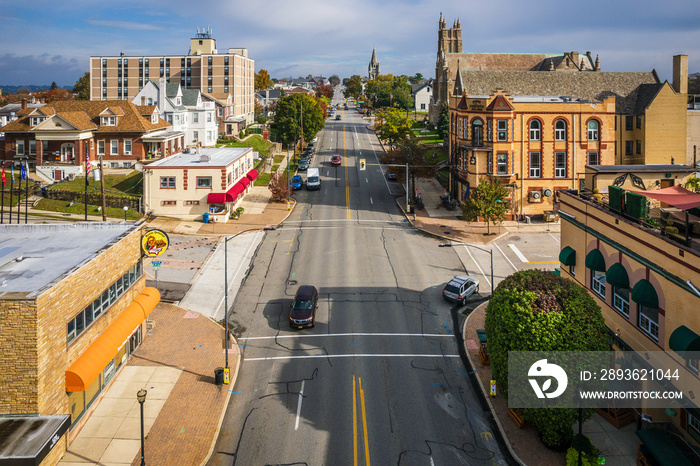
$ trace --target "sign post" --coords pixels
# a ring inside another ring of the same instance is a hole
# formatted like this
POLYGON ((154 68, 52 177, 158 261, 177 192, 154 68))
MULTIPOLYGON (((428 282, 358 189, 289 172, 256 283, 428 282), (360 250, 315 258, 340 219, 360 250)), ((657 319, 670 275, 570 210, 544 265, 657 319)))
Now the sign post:
POLYGON ((156 288, 158 287, 158 270, 160 267, 162 263, 161 261, 152 261, 152 264, 154 268, 155 272, 155 276, 156 288))

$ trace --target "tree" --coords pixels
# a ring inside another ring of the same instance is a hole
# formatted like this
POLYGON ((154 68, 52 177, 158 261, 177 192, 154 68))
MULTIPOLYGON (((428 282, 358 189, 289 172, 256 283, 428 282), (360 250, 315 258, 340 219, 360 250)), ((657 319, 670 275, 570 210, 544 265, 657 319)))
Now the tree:
POLYGON ((312 139, 324 126, 324 115, 318 100, 315 98, 305 93, 296 93, 284 97, 280 97, 276 105, 274 122, 272 126, 276 133, 278 140, 287 144, 297 140, 301 135, 302 130, 304 139, 312 139))
POLYGON ((272 87, 272 81, 270 78, 268 71, 264 69, 260 69, 259 72, 255 73, 255 77, 254 86, 256 92, 272 87))
POLYGON ((694 176, 689 178, 688 178, 684 185, 685 188, 691 191, 693 191, 697 193, 700 193, 700 177, 694 176))
MULTIPOLYGON (((546 271, 538 270, 524 270, 510 275, 498 285, 486 309, 485 326, 490 360, 494 376, 501 392, 508 397, 508 353, 524 351, 609 351, 605 322, 600 308, 586 290, 575 282, 546 271)), ((573 436, 572 425, 577 418, 577 410, 572 408, 523 409, 523 417, 538 430, 542 442, 549 447, 568 447, 573 436)), ((585 416, 591 417, 592 410, 585 410, 585 416)))
POLYGON ((700 73, 696 72, 688 76, 688 94, 700 94, 700 73))
POLYGON ((77 80, 72 91, 75 95, 76 100, 90 100, 90 73, 85 71, 85 74, 77 80))
POLYGON ((380 75, 374 80, 368 81, 365 91, 367 96, 375 103, 375 107, 393 107, 406 108, 412 106, 412 100, 410 87, 405 76, 399 76, 395 77, 390 74, 386 75, 380 75))
POLYGON ((490 234, 490 223, 496 224, 497 221, 503 221, 507 212, 507 206, 503 199, 508 195, 508 191, 497 177, 490 176, 482 178, 478 186, 472 189, 462 209, 463 213, 463 219, 469 221, 475 221, 483 217, 487 224, 487 234, 490 234))
POLYGON ((433 165, 427 163, 425 159, 425 146, 418 144, 418 139, 410 135, 408 138, 396 145, 382 156, 382 163, 396 165, 403 165, 408 164, 408 172, 409 179, 406 181, 406 170, 402 167, 389 167, 386 171, 396 175, 398 181, 406 184, 410 193, 415 193, 415 178, 435 178, 435 169, 433 165))
POLYGON ((436 129, 438 134, 442 139, 446 139, 449 134, 449 120, 450 122, 449 105, 444 101, 439 115, 436 129))
POLYGON ((57 89, 58 87, 55 81, 52 81, 50 88, 51 91, 52 89, 52 91, 57 89))
POLYGON ((353 75, 345 82, 345 86, 344 95, 346 98, 350 97, 357 98, 362 92, 362 78, 358 75, 353 75))
POLYGON ((411 129, 412 125, 411 120, 407 117, 400 110, 393 108, 379 110, 375 113, 376 117, 375 124, 375 131, 378 137, 383 140, 388 140, 392 146, 398 143, 405 143, 412 135, 411 129))
POLYGON ((421 73, 417 73, 412 77, 408 78, 408 81, 412 84, 420 84, 423 80, 424 78, 422 74, 421 73))
POLYGON ((332 87, 336 87, 339 83, 340 85, 340 79, 337 75, 333 74, 335 75, 330 76, 329 80, 330 84, 332 87))
POLYGON ((326 96, 328 99, 332 99, 334 92, 332 87, 328 85, 324 86, 321 86, 317 87, 315 92, 317 97, 326 96))
POLYGON ((272 175, 268 187, 272 194, 271 198, 273 202, 282 202, 286 201, 289 191, 289 184, 286 172, 281 175, 274 173, 272 175))

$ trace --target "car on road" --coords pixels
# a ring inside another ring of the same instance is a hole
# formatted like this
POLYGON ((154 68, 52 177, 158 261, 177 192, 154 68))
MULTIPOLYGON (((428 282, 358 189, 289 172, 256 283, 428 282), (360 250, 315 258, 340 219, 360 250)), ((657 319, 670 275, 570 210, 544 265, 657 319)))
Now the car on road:
POLYGON ((296 175, 292 177, 291 182, 292 189, 295 190, 301 189, 303 185, 303 180, 301 176, 300 175, 296 175))
POLYGON ((338 114, 335 116, 335 120, 341 120, 341 116, 342 115, 338 114))
POLYGON ((387 180, 391 181, 395 181, 397 180, 397 176, 395 173, 387 172, 386 175, 387 180))
POLYGON ((311 160, 302 158, 299 163, 298 168, 301 171, 305 171, 309 168, 310 162, 310 161, 311 160))
POLYGON ((341 158, 340 156, 336 154, 331 157, 331 164, 334 165, 338 166, 341 165, 341 158))
POLYGON ((290 306, 290 327, 302 328, 309 327, 314 327, 315 323, 315 313, 318 303, 318 291, 315 286, 307 285, 301 285, 297 291, 294 300, 290 306))
POLYGON ((445 300, 465 304, 468 298, 475 293, 478 293, 479 289, 479 283, 477 279, 466 275, 457 275, 450 280, 443 289, 442 295, 445 300))

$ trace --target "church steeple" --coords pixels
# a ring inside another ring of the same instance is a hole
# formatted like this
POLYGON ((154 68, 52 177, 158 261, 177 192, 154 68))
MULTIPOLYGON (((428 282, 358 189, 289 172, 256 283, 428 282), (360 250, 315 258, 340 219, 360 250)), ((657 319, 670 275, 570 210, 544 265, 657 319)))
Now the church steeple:
POLYGON ((379 63, 376 56, 376 48, 373 48, 372 56, 370 62, 368 66, 368 74, 369 80, 374 80, 379 75, 380 67, 379 63))

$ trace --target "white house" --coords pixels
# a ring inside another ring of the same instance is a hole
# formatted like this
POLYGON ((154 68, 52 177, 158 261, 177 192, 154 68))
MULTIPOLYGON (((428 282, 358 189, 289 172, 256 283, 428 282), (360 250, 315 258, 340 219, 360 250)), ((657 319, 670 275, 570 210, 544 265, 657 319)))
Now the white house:
POLYGON ((167 83, 163 77, 158 81, 148 81, 131 102, 137 105, 156 105, 161 117, 173 126, 173 131, 185 131, 185 146, 214 146, 218 136, 218 124, 216 116, 216 106, 212 101, 203 99, 201 92, 196 89, 183 89, 179 83, 167 83))
POLYGON ((414 85, 411 86, 412 90, 412 94, 415 100, 415 107, 416 111, 429 112, 429 107, 430 99, 432 95, 432 86, 433 88, 432 79, 423 83, 414 85))
POLYGON ((225 148, 186 149, 186 151, 144 166, 144 200, 147 211, 152 211, 156 215, 191 220, 206 220, 218 222, 226 222, 232 213, 236 209, 258 175, 253 165, 257 153, 251 148, 225 148))

